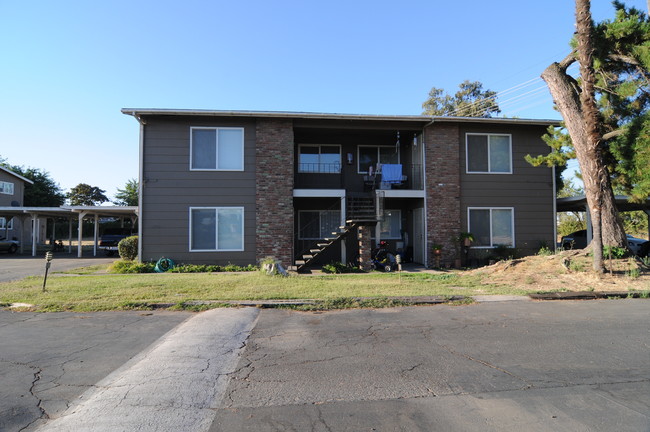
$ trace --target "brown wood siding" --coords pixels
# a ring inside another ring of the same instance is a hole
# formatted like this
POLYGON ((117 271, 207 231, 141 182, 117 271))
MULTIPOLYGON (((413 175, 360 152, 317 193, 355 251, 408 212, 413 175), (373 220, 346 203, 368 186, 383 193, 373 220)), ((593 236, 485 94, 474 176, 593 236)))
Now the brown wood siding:
POLYGON ((144 152, 142 227, 143 261, 156 260, 164 256, 179 262, 213 264, 224 264, 231 263, 241 265, 255 263, 255 119, 237 119, 169 117, 146 117, 144 152), (189 252, 189 207, 223 207, 244 207, 244 252, 189 252), (216 127, 244 127, 244 171, 190 171, 190 128, 195 126, 216 127))
POLYGON ((515 223, 515 246, 523 254, 532 254, 537 252, 542 242, 551 248, 554 244, 554 224, 553 203, 555 199, 555 192, 553 188, 553 172, 551 168, 543 167, 534 167, 526 162, 524 158, 527 154, 535 155, 548 153, 549 148, 540 138, 546 132, 545 127, 509 125, 465 125, 460 128, 461 204, 462 229, 466 232, 468 224, 467 207, 514 207, 515 223), (510 134, 512 138, 512 174, 466 174, 466 133, 481 133, 510 134))

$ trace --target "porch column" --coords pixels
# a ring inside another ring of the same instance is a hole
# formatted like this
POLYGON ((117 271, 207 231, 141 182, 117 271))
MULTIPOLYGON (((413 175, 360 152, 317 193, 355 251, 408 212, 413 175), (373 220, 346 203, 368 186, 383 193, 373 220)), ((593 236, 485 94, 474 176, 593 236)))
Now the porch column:
POLYGON ((87 213, 83 212, 80 212, 78 218, 78 240, 77 255, 80 259, 82 256, 82 227, 83 219, 87 213))
POLYGON ((98 218, 99 218, 98 214, 94 214, 94 241, 93 256, 97 257, 98 237, 98 218))
POLYGON ((38 216, 37 214, 31 214, 32 224, 32 256, 35 257, 36 253, 37 239, 39 231, 38 216))
POLYGON ((359 260, 360 269, 367 271, 371 269, 371 232, 369 227, 365 226, 359 226, 358 229, 359 260))
POLYGON ((586 220, 586 225, 587 235, 586 239, 587 241, 587 245, 589 245, 593 238, 592 224, 591 219, 589 207, 588 205, 585 206, 586 220))
POLYGON ((68 253, 71 254, 72 252, 72 226, 73 224, 72 217, 69 217, 68 220, 69 233, 68 240, 68 253))

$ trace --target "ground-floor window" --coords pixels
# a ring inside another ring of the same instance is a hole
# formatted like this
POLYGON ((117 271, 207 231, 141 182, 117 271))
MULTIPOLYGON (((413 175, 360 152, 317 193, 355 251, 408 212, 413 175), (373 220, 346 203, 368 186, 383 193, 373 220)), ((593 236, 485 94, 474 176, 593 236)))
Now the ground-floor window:
POLYGON ((303 210, 299 212, 299 239, 304 240, 316 240, 331 237, 333 232, 339 231, 338 227, 340 226, 340 210, 303 210))
POLYGON ((480 247, 494 247, 500 245, 514 247, 514 208, 468 208, 468 230, 474 237, 473 246, 480 247))
POLYGON ((399 239, 402 237, 401 232, 401 227, 402 223, 401 216, 401 210, 384 210, 382 219, 380 223, 380 237, 382 240, 387 239, 399 239))
POLYGON ((0 230, 7 230, 5 229, 12 230, 13 228, 13 218, 9 220, 8 225, 6 220, 4 217, 0 217, 0 230))
POLYGON ((194 207, 190 209, 190 251, 244 251, 244 209, 241 207, 194 207))

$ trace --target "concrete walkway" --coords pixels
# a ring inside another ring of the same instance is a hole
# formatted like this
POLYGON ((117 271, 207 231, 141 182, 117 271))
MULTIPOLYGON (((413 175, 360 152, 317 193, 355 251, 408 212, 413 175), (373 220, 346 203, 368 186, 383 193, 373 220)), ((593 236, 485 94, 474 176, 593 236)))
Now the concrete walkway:
POLYGON ((46 432, 80 431, 111 432, 115 431, 156 430, 160 431, 207 430, 213 419, 214 413, 229 382, 228 374, 234 371, 246 341, 259 313, 259 309, 251 308, 236 309, 217 309, 199 314, 167 334, 148 350, 140 354, 97 384, 95 388, 82 395, 80 404, 72 407, 57 419, 49 422, 38 430, 46 432))

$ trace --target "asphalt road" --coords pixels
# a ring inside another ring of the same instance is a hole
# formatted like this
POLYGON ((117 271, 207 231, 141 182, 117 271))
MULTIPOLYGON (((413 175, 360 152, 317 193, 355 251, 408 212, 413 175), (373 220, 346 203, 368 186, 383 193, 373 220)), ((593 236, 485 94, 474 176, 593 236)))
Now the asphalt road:
POLYGON ((124 314, 127 324, 120 324, 122 314, 24 314, 0 312, 1 380, 11 384, 0 386, 0 430, 29 430, 49 419, 41 431, 106 430, 287 431, 491 431, 514 430, 541 431, 649 431, 650 423, 650 302, 639 300, 489 302, 467 306, 440 306, 305 313, 281 310, 245 308, 215 310, 190 316, 184 313, 124 314), (108 365, 98 360, 115 356, 108 365), (10 411, 5 400, 14 404, 10 411))
MULTIPOLYGON (((0 254, 0 282, 4 282, 21 279, 30 276, 40 276, 44 275, 46 261, 43 256, 39 257, 27 257, 23 255, 16 255, 0 254)), ((59 252, 54 254, 54 258, 49 269, 50 274, 59 271, 64 271, 94 265, 111 263, 117 259, 116 257, 109 258, 104 256, 102 251, 101 256, 80 258, 59 252)))
POLYGON ((141 352, 170 330, 193 315, 182 312, 107 312, 83 314, 75 313, 40 313, 0 311, 0 431, 28 431, 33 430, 50 418, 55 418, 78 400, 83 393, 94 388, 98 382, 141 352))

